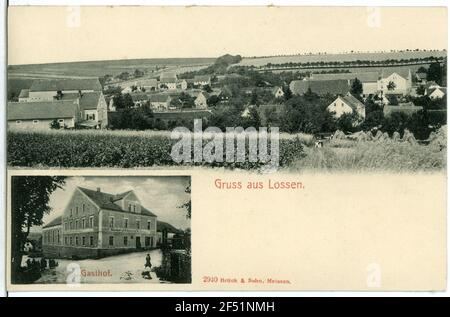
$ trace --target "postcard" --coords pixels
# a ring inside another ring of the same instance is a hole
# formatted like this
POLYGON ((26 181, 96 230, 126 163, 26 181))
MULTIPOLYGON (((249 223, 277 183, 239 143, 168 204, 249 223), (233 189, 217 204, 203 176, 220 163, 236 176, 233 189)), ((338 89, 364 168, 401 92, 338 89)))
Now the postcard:
POLYGON ((9 291, 131 290, 182 291, 222 290, 227 291, 441 291, 446 289, 447 155, 447 7, 171 7, 115 6, 108 7, 8 6, 7 126, 7 285, 9 291))

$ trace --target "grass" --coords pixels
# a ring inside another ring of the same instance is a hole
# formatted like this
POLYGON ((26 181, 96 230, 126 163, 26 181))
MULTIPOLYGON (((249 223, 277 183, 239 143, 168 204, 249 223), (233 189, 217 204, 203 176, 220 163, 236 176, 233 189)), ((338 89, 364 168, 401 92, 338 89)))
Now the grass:
POLYGON ((413 145, 406 142, 395 142, 391 140, 383 142, 367 141, 361 142, 346 140, 333 140, 322 148, 305 148, 306 157, 293 163, 291 168, 295 170, 328 172, 349 171, 355 172, 362 171, 416 172, 419 171, 433 171, 444 170, 446 167, 446 149, 432 144, 426 146, 417 144, 413 145))

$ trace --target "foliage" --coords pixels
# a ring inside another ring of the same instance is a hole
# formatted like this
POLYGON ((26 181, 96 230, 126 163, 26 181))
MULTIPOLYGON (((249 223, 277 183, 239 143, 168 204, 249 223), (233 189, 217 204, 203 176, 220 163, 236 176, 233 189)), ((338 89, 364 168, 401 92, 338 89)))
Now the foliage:
POLYGON ((51 193, 65 184, 65 177, 59 176, 13 176, 11 179, 11 191, 12 193, 11 206, 12 213, 11 222, 12 280, 17 283, 23 282, 20 275, 20 271, 23 247, 32 226, 39 226, 43 224, 42 220, 43 216, 51 211, 49 203, 51 193))
MULTIPOLYGON (((7 137, 8 145, 8 163, 12 166, 45 167, 86 167, 90 168, 99 167, 119 167, 123 168, 180 165, 204 165, 231 168, 256 169, 262 166, 263 162, 227 162, 178 163, 174 162, 170 155, 172 147, 178 140, 173 140, 166 134, 156 134, 148 132, 140 132, 85 130, 80 131, 60 130, 53 130, 45 132, 9 132, 7 137)), ((287 166, 297 157, 301 156, 303 149, 300 139, 294 141, 290 139, 280 139, 280 166, 287 166)), ((248 147, 245 148, 248 154, 248 147)))
POLYGON ((357 96, 361 95, 363 92, 363 86, 361 81, 357 78, 355 78, 352 84, 350 92, 354 95, 357 96))

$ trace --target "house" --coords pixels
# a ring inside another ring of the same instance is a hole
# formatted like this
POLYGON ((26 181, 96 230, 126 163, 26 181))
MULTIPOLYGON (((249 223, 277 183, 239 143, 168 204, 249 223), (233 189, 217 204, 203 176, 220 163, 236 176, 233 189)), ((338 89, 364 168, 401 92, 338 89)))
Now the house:
POLYGON ((427 77, 427 73, 419 72, 421 73, 416 73, 416 79, 417 81, 422 83, 426 82, 427 77))
POLYGON ((203 91, 201 91, 197 96, 195 100, 194 99, 194 103, 197 109, 205 109, 208 107, 207 102, 207 101, 210 96, 207 92, 203 91))
POLYGON ((428 90, 428 97, 433 100, 437 99, 441 99, 445 97, 446 93, 446 88, 440 87, 435 87, 437 88, 432 88, 428 90))
POLYGON ((177 86, 179 86, 179 89, 184 90, 186 90, 188 88, 188 84, 187 80, 183 79, 179 81, 178 80, 177 86))
POLYGON ((217 96, 218 96, 219 99, 221 103, 228 103, 229 101, 232 97, 232 93, 230 89, 226 86, 222 89, 221 89, 217 96))
POLYGON ((338 79, 334 80, 297 80, 291 81, 289 88, 294 95, 304 95, 309 89, 314 93, 320 95, 324 95, 328 94, 335 95, 344 95, 348 93, 350 89, 350 85, 348 80, 342 79, 338 79))
POLYGON ((341 117, 344 113, 357 113, 363 120, 365 117, 365 105, 352 95, 349 93, 344 96, 338 96, 327 108, 328 111, 334 113, 334 116, 337 118, 341 117))
POLYGON ((356 78, 362 83, 363 89, 362 96, 365 98, 371 95, 376 95, 378 92, 378 80, 380 76, 379 72, 358 72, 354 73, 334 73, 312 74, 310 78, 313 80, 349 80, 350 88, 356 78))
POLYGON ((409 95, 412 88, 412 81, 411 70, 401 72, 399 71, 393 72, 389 72, 386 77, 383 73, 378 81, 378 90, 382 95, 387 94, 396 94, 409 95))
POLYGON ((177 88, 178 79, 176 74, 172 73, 164 73, 160 75, 159 88, 161 89, 176 90, 177 88))
POLYGON ((79 100, 80 110, 80 115, 81 119, 79 123, 80 125, 85 127, 100 128, 106 128, 108 124, 107 108, 107 104, 104 96, 102 92, 96 91, 94 92, 86 92, 82 93, 79 100))
POLYGON ((29 95, 27 101, 31 102, 36 101, 50 101, 56 98, 58 94, 73 93, 96 92, 102 92, 102 87, 98 79, 99 78, 85 78, 83 79, 46 79, 34 80, 29 90, 29 95))
POLYGON ((74 128, 76 123, 80 122, 80 108, 79 99, 75 99, 73 100, 42 101, 34 102, 8 102, 7 113, 7 120, 8 128, 12 129, 31 130, 48 130, 55 119, 61 127, 74 128))
POLYGON ((155 248, 157 243, 157 216, 142 205, 140 200, 133 190, 117 194, 103 193, 100 188, 93 190, 81 187, 76 187, 70 199, 61 216, 54 219, 43 227, 43 250, 44 256, 52 258, 96 258, 138 250, 155 248))
POLYGON ((202 87, 207 85, 211 86, 211 77, 208 75, 195 75, 194 78, 193 82, 194 86, 202 87))
POLYGON ((182 231, 176 228, 172 225, 166 222, 160 221, 158 219, 157 224, 157 245, 170 245, 176 234, 182 233, 180 232, 182 231))
POLYGON ((171 97, 167 94, 155 94, 149 96, 149 99, 152 110, 157 111, 165 111, 169 110, 171 99, 171 97))
POLYGON ((18 99, 19 102, 28 102, 29 100, 29 91, 31 90, 27 89, 22 89, 20 92, 18 99))
POLYGON ((283 98, 284 96, 284 92, 282 88, 283 87, 274 87, 272 90, 272 92, 276 99, 277 98, 283 98))
POLYGON ((149 95, 145 93, 132 93, 130 95, 133 101, 135 107, 139 107, 145 104, 149 101, 149 95))

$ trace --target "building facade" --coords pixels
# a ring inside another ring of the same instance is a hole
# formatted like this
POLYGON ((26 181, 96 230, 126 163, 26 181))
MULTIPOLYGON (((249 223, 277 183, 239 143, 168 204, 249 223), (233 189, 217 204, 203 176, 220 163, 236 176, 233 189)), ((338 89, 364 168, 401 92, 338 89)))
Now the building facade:
POLYGON ((99 188, 93 190, 77 187, 62 215, 43 227, 43 251, 45 256, 51 258, 96 258, 138 250, 155 248, 158 240, 157 229, 157 216, 144 207, 133 190, 114 195, 102 192, 99 188))

